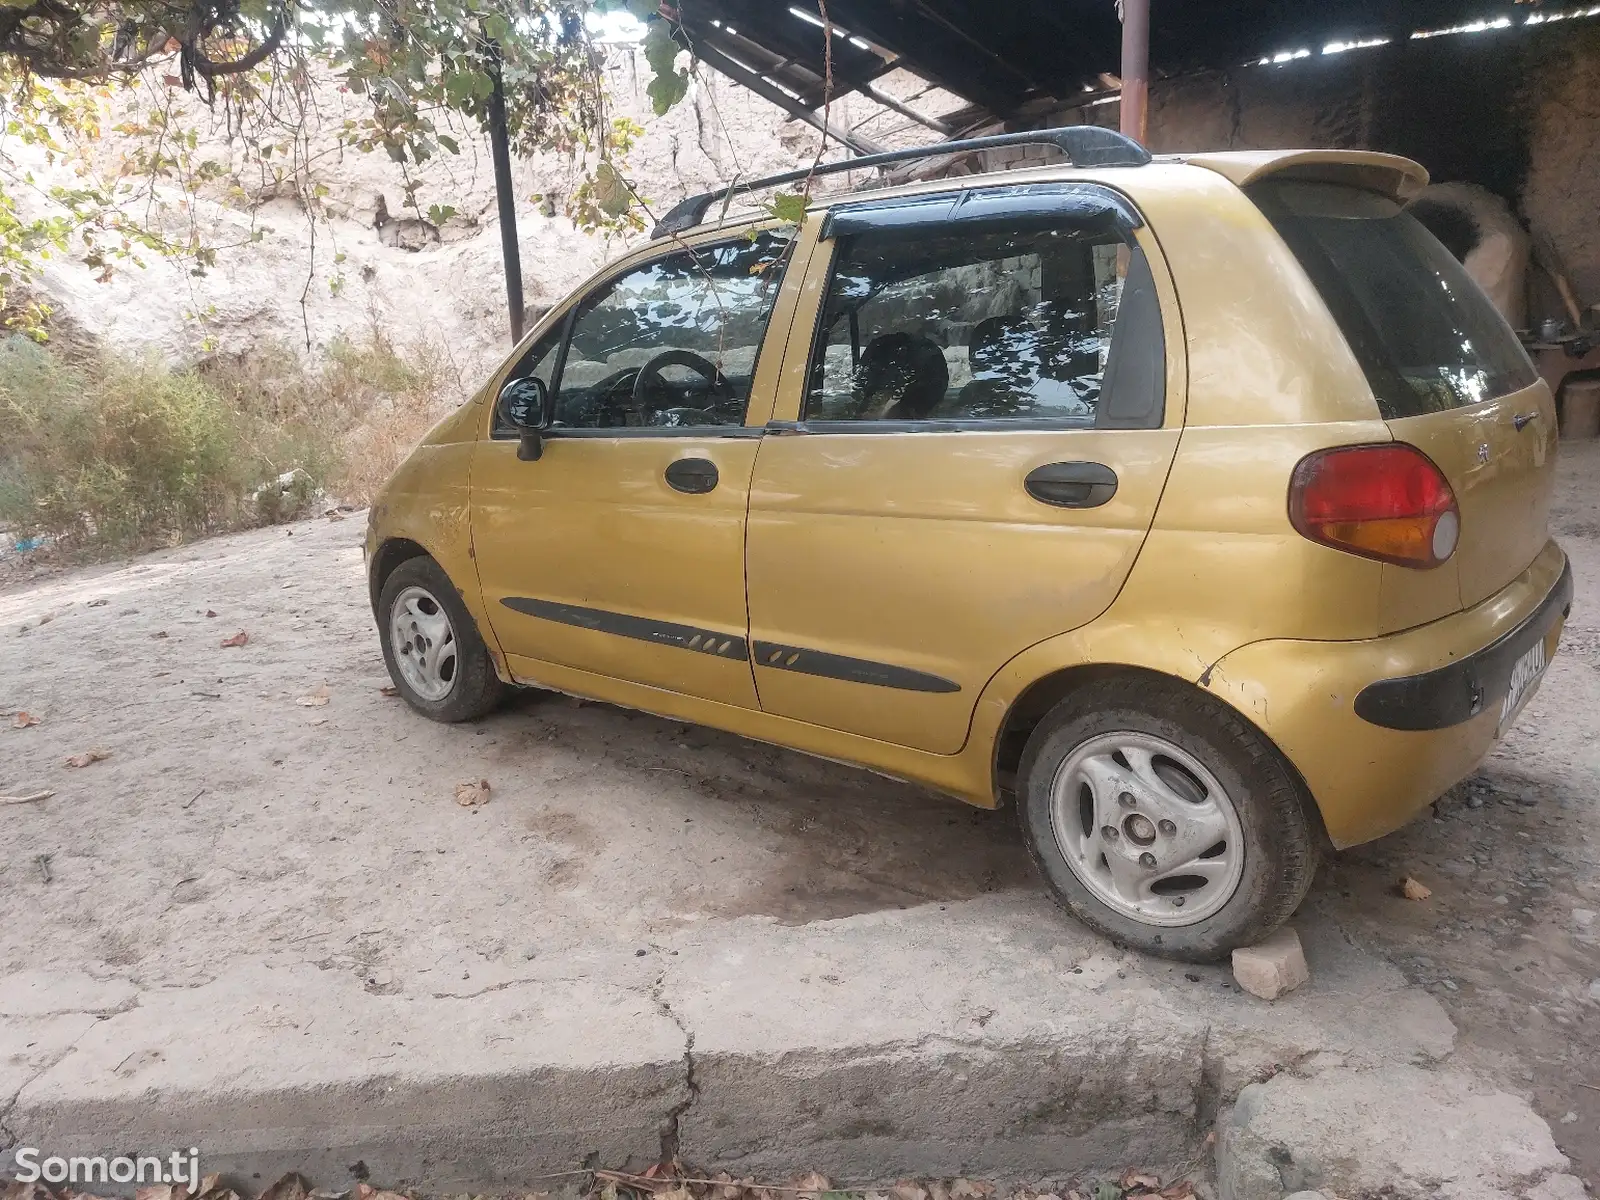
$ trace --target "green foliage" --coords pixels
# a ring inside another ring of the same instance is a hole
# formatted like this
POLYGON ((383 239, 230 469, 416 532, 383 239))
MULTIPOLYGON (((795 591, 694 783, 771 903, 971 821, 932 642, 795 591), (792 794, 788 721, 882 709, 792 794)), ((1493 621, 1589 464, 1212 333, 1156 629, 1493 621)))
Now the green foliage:
POLYGON ((798 225, 803 221, 806 214, 808 202, 804 195, 781 192, 775 192, 763 208, 775 219, 786 223, 798 225))
POLYGON ((663 115, 687 93, 689 81, 688 70, 674 68, 680 48, 673 39, 670 27, 666 21, 656 20, 649 25, 643 47, 647 61, 652 70, 652 79, 646 89, 656 115, 663 115))
POLYGON ((155 360, 135 359, 68 364, 28 340, 15 337, 0 345, 0 443, 6 447, 0 492, 0 518, 26 532, 47 532, 79 543, 124 546, 205 532, 238 501, 249 480, 229 453, 238 433, 237 416, 193 374, 172 373, 155 360))
POLYGON ((362 343, 336 342, 322 366, 312 370, 285 347, 246 357, 218 357, 192 370, 173 370, 157 358, 91 354, 79 358, 16 335, 0 343, 0 522, 25 535, 50 533, 68 554, 85 556, 172 543, 208 533, 298 517, 324 490, 363 503, 415 440, 443 413, 457 388, 440 355, 428 351, 403 355, 377 335, 362 343))
MULTIPOLYGON (((484 134, 491 125, 497 81, 501 86, 508 139, 522 152, 555 149, 583 160, 587 194, 568 211, 584 226, 622 232, 642 227, 623 159, 638 128, 607 113, 600 54, 589 40, 584 20, 589 13, 625 10, 648 22, 645 52, 654 75, 647 91, 658 114, 682 99, 690 83, 669 23, 650 0, 295 0, 50 0, 0 0, 0 103, 7 135, 62 157, 103 136, 98 124, 108 86, 149 84, 155 95, 181 84, 226 110, 229 129, 272 187, 293 191, 315 219, 326 190, 310 180, 305 133, 310 79, 328 72, 368 104, 339 123, 340 145, 384 154, 407 169, 443 154, 462 154, 464 133, 484 134)), ((120 260, 140 262, 142 253, 183 256, 198 275, 215 265, 217 251, 193 228, 173 236, 142 217, 126 179, 43 191, 0 160, 0 295, 35 272, 41 259, 79 239, 84 262, 105 280, 120 260), (17 200, 31 189, 50 215, 23 215, 17 200)), ((174 122, 169 106, 115 131, 134 142, 125 174, 181 192, 185 207, 203 184, 225 176, 227 168, 201 154, 196 133, 174 122)), ((427 210, 438 225, 454 208, 433 201, 427 210)), ((421 216, 417 181, 410 182, 405 201, 421 216)))

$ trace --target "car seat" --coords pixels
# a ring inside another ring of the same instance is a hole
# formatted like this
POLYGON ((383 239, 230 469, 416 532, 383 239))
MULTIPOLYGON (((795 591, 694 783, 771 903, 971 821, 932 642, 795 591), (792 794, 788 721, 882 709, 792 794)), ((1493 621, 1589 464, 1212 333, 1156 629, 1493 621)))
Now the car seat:
POLYGON ((854 389, 860 402, 859 415, 861 419, 918 420, 927 418, 944 398, 949 384, 949 370, 941 350, 931 339, 898 331, 875 337, 863 351, 854 373, 854 389))

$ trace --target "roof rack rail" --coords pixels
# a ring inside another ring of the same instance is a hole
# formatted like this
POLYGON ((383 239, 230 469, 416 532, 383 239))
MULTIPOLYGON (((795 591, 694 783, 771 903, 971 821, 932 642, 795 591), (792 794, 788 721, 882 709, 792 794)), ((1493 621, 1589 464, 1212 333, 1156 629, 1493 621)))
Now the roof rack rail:
POLYGON ((653 240, 685 232, 701 224, 713 204, 733 197, 737 192, 749 192, 815 177, 915 160, 1020 145, 1053 146, 1065 153, 1074 166, 1123 167, 1143 166, 1153 159, 1142 145, 1117 131, 1100 126, 1080 125, 984 136, 878 153, 741 182, 686 198, 662 216, 650 234, 653 240))

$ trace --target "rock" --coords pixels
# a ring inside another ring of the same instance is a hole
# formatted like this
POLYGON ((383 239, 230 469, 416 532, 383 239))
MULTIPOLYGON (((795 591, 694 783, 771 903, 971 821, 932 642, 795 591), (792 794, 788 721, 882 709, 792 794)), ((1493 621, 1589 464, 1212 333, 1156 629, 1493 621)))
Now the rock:
POLYGON ((1572 910, 1571 917, 1574 925, 1581 929, 1589 929, 1593 924, 1596 917, 1596 911, 1583 908, 1576 908, 1572 910))
POLYGON ((1542 1200, 1568 1200, 1562 1173, 1569 1164, 1554 1144, 1549 1127, 1523 1099, 1494 1089, 1465 1073, 1396 1065, 1369 1070, 1340 1066, 1305 1076, 1283 1073, 1241 1089, 1235 1105, 1219 1114, 1217 1129, 1217 1181, 1220 1200, 1279 1200, 1287 1194, 1319 1190, 1326 1196, 1382 1195, 1470 1197, 1539 1195, 1542 1200))
POLYGON ((1574 1176, 1567 1174, 1550 1175, 1550 1177, 1526 1193, 1527 1200, 1588 1200, 1588 1194, 1583 1183, 1574 1176))
POLYGON ((1590 1000, 1595 1002, 1600 1003, 1600 977, 1590 982, 1588 990, 1588 996, 1590 1000))
POLYGON ((1257 945, 1232 951, 1232 963, 1235 979, 1244 990, 1260 998, 1271 1001, 1309 980, 1309 971, 1298 936, 1292 927, 1285 926, 1257 945))

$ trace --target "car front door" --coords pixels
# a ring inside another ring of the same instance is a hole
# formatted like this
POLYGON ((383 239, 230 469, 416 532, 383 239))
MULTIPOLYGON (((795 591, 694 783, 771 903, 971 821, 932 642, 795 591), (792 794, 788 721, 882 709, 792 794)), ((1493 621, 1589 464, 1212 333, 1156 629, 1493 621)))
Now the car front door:
MULTIPOLYGON (((1164 265, 1138 214, 1115 193, 1086 183, 996 187, 835 207, 823 225, 804 294, 813 297, 815 337, 793 336, 770 435, 762 442, 752 483, 747 556, 752 661, 762 707, 769 712, 935 753, 954 753, 964 744, 978 695, 1000 666, 1029 646, 1092 621, 1112 603, 1146 538, 1182 427, 1181 325, 1164 265)), ((803 304, 794 331, 814 321, 803 304)))
POLYGON ((472 483, 473 544, 486 605, 510 670, 519 680, 544 681, 549 664, 745 707, 756 707, 746 641, 744 538, 750 476, 782 353, 759 353, 788 262, 789 234, 768 232, 677 249, 628 266, 583 295, 560 322, 531 346, 501 384, 534 374, 551 389, 553 422, 538 460, 519 460, 515 431, 496 425, 475 453, 472 483))

